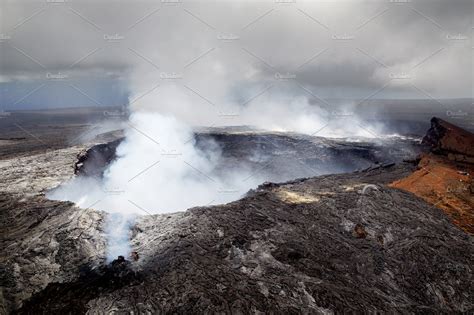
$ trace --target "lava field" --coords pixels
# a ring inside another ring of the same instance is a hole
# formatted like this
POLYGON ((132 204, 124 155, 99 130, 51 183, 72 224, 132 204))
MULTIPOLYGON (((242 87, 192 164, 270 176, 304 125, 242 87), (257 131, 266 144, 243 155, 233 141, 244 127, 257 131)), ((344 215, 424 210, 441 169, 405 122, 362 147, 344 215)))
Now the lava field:
MULTIPOLYGON (((463 171, 461 181, 472 188, 472 164, 467 160, 471 155, 470 148, 458 150, 450 139, 459 137, 459 131, 435 119, 426 140, 397 138, 380 141, 376 139, 356 142, 348 139, 330 139, 293 134, 249 131, 201 130, 194 135, 196 143, 216 142, 222 150, 222 158, 216 172, 223 172, 237 162, 243 163, 267 180, 234 201, 224 204, 195 207, 182 212, 139 216, 131 228, 130 242, 134 255, 107 262, 105 224, 108 214, 90 207, 81 209, 72 202, 49 200, 47 193, 73 177, 101 177, 108 165, 116 159, 116 149, 123 139, 120 131, 100 133, 81 143, 63 142, 61 129, 29 154, 20 149, 22 140, 15 139, 12 147, 2 147, 0 201, 3 231, 1 265, 3 311, 17 313, 105 313, 114 312, 155 313, 286 313, 399 312, 404 313, 473 312, 472 260, 473 254, 472 221, 462 219, 472 215, 472 192, 461 191, 467 207, 447 210, 427 192, 414 191, 403 183, 426 167, 421 161, 431 156, 457 168, 445 177, 463 171)), ((447 205, 458 190, 442 196, 447 205)), ((65 124, 63 128, 78 128, 65 124)))

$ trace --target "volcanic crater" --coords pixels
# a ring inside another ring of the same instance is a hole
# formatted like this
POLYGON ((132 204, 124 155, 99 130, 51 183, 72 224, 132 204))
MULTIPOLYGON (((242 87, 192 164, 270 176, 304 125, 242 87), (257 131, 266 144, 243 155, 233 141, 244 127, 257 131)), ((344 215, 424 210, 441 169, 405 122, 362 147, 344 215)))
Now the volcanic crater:
POLYGON ((420 152, 431 152, 429 143, 400 138, 354 142, 342 139, 329 139, 292 134, 247 131, 238 132, 210 129, 195 133, 197 146, 211 139, 222 147, 222 157, 216 171, 225 171, 238 160, 260 173, 268 181, 249 191, 241 198, 227 204, 195 207, 182 212, 140 216, 131 229, 130 244, 139 259, 119 258, 108 265, 105 260, 106 242, 104 226, 106 214, 92 208, 79 208, 70 202, 49 200, 44 194, 73 176, 100 176, 115 158, 115 150, 122 140, 117 134, 100 135, 108 140, 45 150, 31 155, 2 160, 1 219, 5 229, 2 244, 1 276, 4 287, 1 298, 4 310, 20 313, 76 312, 81 313, 129 312, 146 313, 266 312, 297 313, 303 310, 313 313, 325 313, 354 311, 393 312, 472 312, 472 235, 454 224, 451 217, 425 197, 407 191, 401 183, 424 167, 418 156, 420 152))

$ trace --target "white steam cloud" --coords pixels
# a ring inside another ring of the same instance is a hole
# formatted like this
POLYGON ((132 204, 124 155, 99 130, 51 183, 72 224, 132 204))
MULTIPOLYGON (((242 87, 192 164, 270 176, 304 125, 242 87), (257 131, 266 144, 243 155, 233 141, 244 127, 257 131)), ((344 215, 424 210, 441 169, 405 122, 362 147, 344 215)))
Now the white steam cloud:
MULTIPOLYGON (((161 100, 155 100, 159 104, 170 104, 175 100, 174 112, 164 106, 158 113, 143 107, 132 112, 125 134, 125 140, 117 147, 117 158, 106 170, 102 179, 77 177, 50 193, 49 198, 74 201, 80 207, 100 209, 109 213, 107 228, 108 242, 107 258, 110 261, 120 255, 128 256, 130 252, 129 231, 137 215, 142 215, 183 211, 191 207, 225 203, 239 198, 250 189, 263 182, 265 178, 242 165, 232 169, 216 171, 221 155, 219 145, 210 141, 198 147, 190 124, 197 117, 199 122, 210 123, 209 118, 213 116, 207 112, 194 113, 189 103, 185 102, 186 94, 176 95, 176 89, 172 88, 161 94, 161 100)), ((325 124, 318 107, 309 105, 307 99, 298 98, 286 104, 282 101, 273 103, 267 98, 257 106, 246 106, 228 105, 224 111, 235 114, 240 123, 280 131, 295 131, 310 134, 325 124)), ((357 129, 347 125, 340 125, 326 129, 321 135, 354 135, 357 129)))
POLYGON ((183 211, 191 207, 225 203, 236 199, 263 180, 256 175, 252 175, 250 170, 225 170, 217 173, 215 168, 220 157, 219 147, 211 142, 206 143, 205 149, 201 150, 196 146, 193 131, 189 126, 171 116, 148 112, 136 112, 131 115, 125 139, 117 149, 117 158, 106 170, 102 179, 77 177, 48 194, 48 198, 73 201, 80 207, 99 209, 110 213, 107 223, 108 246, 107 257, 109 261, 120 255, 128 256, 130 252, 129 239, 129 231, 136 215, 142 215, 183 211))
MULTIPOLYGON (((468 41, 448 41, 446 36, 472 29, 472 0, 457 0, 455 6, 450 2, 429 0, 417 1, 415 7, 424 14, 413 14, 413 8, 387 2, 347 1, 311 1, 300 3, 245 1, 191 1, 166 3, 142 2, 131 5, 125 1, 74 1, 50 6, 32 15, 38 9, 35 1, 7 1, 8 12, 2 20, 10 44, 2 46, 0 81, 11 82, 20 81, 47 82, 44 88, 26 99, 29 103, 36 96, 38 105, 58 101, 58 93, 46 88, 57 86, 44 77, 44 68, 53 73, 66 73, 77 82, 81 96, 98 105, 95 97, 107 90, 90 83, 98 79, 123 85, 130 93, 129 105, 132 112, 124 140, 118 148, 118 158, 110 165, 101 179, 77 177, 50 193, 49 198, 73 201, 82 207, 90 207, 108 212, 109 259, 130 252, 128 241, 129 228, 137 214, 151 214, 181 211, 194 206, 222 203, 237 199, 265 179, 242 166, 227 170, 216 169, 222 154, 217 144, 196 145, 192 127, 246 125, 266 130, 295 132, 324 137, 376 137, 381 134, 381 126, 369 126, 357 118, 355 104, 333 106, 331 99, 368 99, 376 97, 420 97, 419 92, 436 97, 472 96, 472 62, 468 41), (414 84, 405 84, 394 79, 408 72, 414 84), (34 42, 48 43, 48 50, 42 45, 30 45, 34 42), (443 31, 433 26, 433 22, 443 26, 443 31), (25 56, 31 56, 32 62, 25 62, 25 56), (18 53, 24 48, 29 54, 18 53)), ((65 95, 78 98, 69 90, 71 85, 66 83, 65 95)))
MULTIPOLYGON (((152 71, 149 63, 138 62, 133 65, 127 79, 131 94, 129 102, 131 114, 129 122, 125 129, 125 139, 117 148, 117 159, 107 168, 102 179, 77 177, 50 193, 49 198, 74 201, 78 206, 95 208, 110 213, 107 231, 109 239, 108 260, 129 253, 128 234, 136 215, 142 215, 183 211, 191 207, 224 203, 238 199, 249 190, 267 179, 243 165, 224 170, 217 169, 221 155, 219 146, 211 142, 196 146, 193 128, 199 126, 250 126, 265 130, 298 132, 311 135, 331 137, 344 137, 351 136, 374 137, 374 129, 362 128, 350 105, 346 104, 335 109, 315 100, 316 96, 306 88, 293 81, 291 76, 273 75, 269 78, 264 69, 248 61, 249 55, 242 51, 224 47, 212 51, 212 56, 200 58, 184 67, 185 76, 179 71, 166 72, 172 61, 157 57, 163 67, 157 86, 157 72, 152 71), (350 125, 344 117, 350 117, 350 125)), ((163 49, 144 49, 151 56, 157 52, 163 58, 163 49)), ((194 50, 197 55, 202 54, 202 48, 194 50)), ((144 41, 148 45, 154 42, 144 41)))
POLYGON ((197 147, 192 126, 248 125, 267 130, 288 131, 332 137, 362 136, 374 137, 367 129, 358 127, 359 123, 347 106, 341 111, 329 113, 320 107, 310 104, 306 97, 287 95, 259 95, 259 100, 252 100, 243 105, 223 99, 218 104, 196 107, 196 102, 186 90, 172 85, 167 85, 160 88, 157 94, 152 94, 140 102, 130 106, 132 111, 125 132, 125 139, 117 148, 117 159, 110 164, 101 179, 77 177, 50 193, 49 198, 74 201, 80 207, 93 208, 105 211, 111 214, 107 220, 108 250, 107 255, 109 261, 120 255, 128 256, 130 252, 129 231, 136 215, 145 215, 183 211, 191 207, 225 203, 239 198, 250 189, 267 179, 242 165, 224 170, 216 170, 221 154, 219 146, 210 141, 197 147), (345 115, 350 115, 350 124, 346 124, 347 120, 339 119, 345 115))

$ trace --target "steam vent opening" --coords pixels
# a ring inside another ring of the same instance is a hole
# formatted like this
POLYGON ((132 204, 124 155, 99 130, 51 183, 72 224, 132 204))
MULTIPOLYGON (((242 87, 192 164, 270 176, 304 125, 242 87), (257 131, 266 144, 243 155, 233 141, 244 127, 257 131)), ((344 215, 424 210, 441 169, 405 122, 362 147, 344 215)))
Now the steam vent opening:
MULTIPOLYGON (((383 140, 364 138, 322 138, 303 135, 242 129, 237 131, 214 128, 192 132, 192 138, 184 145, 175 149, 166 149, 159 146, 141 145, 145 138, 140 134, 128 133, 126 137, 95 145, 80 153, 74 166, 74 177, 47 194, 50 199, 71 201, 81 208, 105 211, 104 231, 107 238, 107 262, 117 264, 124 259, 127 263, 140 261, 140 251, 131 243, 137 218, 156 214, 173 213, 196 207, 223 204, 238 200, 264 183, 275 183, 315 176, 390 167, 400 162, 414 159, 419 149, 418 139, 399 137, 390 137, 383 140)), ((313 202, 315 198, 280 192, 279 197, 288 202, 313 202)))
POLYGON ((474 315, 474 79, 473 70, 474 0, 299 1, 295 0, 252 1, 166 0, 157 1, 25 0, 0 0, 0 314, 254 314, 437 313, 474 315))
POLYGON ((389 137, 382 140, 363 138, 323 138, 294 134, 258 131, 247 129, 235 131, 216 128, 209 129, 193 133, 190 147, 183 147, 179 150, 158 148, 147 164, 140 158, 130 157, 136 148, 130 145, 131 139, 121 138, 105 143, 95 145, 80 153, 74 166, 75 177, 48 193, 48 197, 52 199, 73 201, 80 207, 84 207, 132 216, 183 211, 191 207, 227 203, 241 198, 250 190, 265 182, 282 182, 299 178, 358 171, 382 166, 386 167, 403 161, 414 159, 420 150, 419 139, 402 137, 389 137))
POLYGON ((235 133, 216 130, 194 133, 195 150, 205 159, 212 159, 212 164, 199 169, 199 163, 188 162, 182 152, 164 150, 157 152, 156 161, 148 165, 139 160, 132 165, 121 165, 124 176, 118 181, 108 181, 112 165, 123 158, 124 152, 119 156, 117 152, 121 145, 128 140, 122 138, 93 146, 78 155, 74 168, 75 177, 49 193, 49 197, 76 202, 80 206, 88 206, 101 209, 100 202, 94 205, 93 198, 84 198, 92 192, 92 195, 109 197, 116 199, 126 195, 126 186, 132 186, 133 183, 151 179, 148 191, 167 191, 178 199, 194 199, 186 194, 187 187, 180 187, 182 191, 174 191, 167 185, 153 186, 153 177, 171 175, 158 170, 169 167, 176 167, 179 160, 179 167, 187 172, 176 172, 171 174, 191 177, 191 181, 183 183, 193 184, 193 189, 214 190, 214 198, 181 207, 162 208, 153 206, 148 213, 146 209, 139 209, 141 199, 154 199, 142 196, 138 199, 127 198, 128 207, 140 210, 138 213, 143 215, 178 211, 182 211, 189 207, 223 203, 239 199, 250 190, 265 182, 279 182, 333 173, 351 172, 400 162, 404 160, 414 159, 419 151, 419 139, 398 137, 387 138, 382 141, 375 139, 358 139, 336 138, 332 139, 265 132, 241 132, 235 133), (127 168, 135 167, 138 172, 125 175, 127 168), (135 166, 140 163, 140 167, 135 166))

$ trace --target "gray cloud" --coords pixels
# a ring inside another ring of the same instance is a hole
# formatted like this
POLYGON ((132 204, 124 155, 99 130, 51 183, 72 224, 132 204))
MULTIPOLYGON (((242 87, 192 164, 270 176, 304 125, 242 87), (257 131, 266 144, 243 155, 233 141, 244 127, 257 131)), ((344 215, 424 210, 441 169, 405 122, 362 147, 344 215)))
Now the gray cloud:
POLYGON ((298 2, 284 1, 227 1, 223 2, 195 1, 69 1, 65 0, 15 1, 6 0, 1 5, 0 82, 48 82, 48 75, 62 73, 75 80, 120 80, 138 95, 145 93, 157 85, 176 85, 190 97, 208 104, 233 101, 244 102, 272 84, 279 87, 268 91, 277 95, 279 90, 286 90, 292 95, 320 96, 324 98, 364 98, 378 91, 377 97, 443 98, 472 97, 473 2, 468 0, 441 1, 317 1, 298 2))

